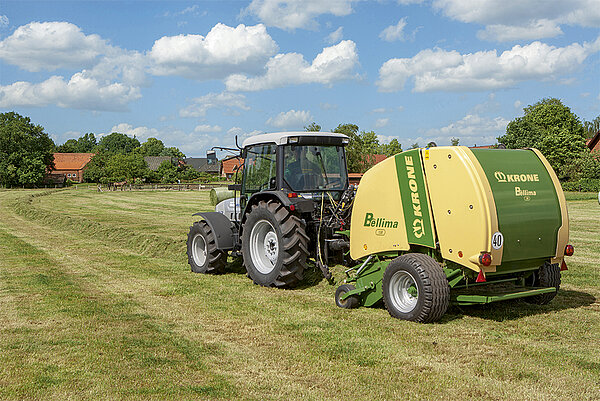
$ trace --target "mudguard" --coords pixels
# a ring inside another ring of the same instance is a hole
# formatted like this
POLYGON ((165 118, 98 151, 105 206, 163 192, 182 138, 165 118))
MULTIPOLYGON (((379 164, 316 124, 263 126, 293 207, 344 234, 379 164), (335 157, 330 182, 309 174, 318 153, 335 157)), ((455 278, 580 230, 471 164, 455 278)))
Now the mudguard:
POLYGON ((223 214, 216 212, 200 212, 193 215, 196 216, 201 216, 208 224, 211 229, 215 234, 216 245, 218 249, 227 251, 234 249, 234 224, 223 214))

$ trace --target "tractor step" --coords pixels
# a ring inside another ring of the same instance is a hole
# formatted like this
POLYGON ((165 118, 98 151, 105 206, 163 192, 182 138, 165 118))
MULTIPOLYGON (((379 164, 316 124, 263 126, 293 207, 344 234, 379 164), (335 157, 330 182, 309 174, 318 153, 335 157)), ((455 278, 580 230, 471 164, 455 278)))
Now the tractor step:
POLYGON ((469 305, 484 304, 501 301, 521 298, 556 292, 556 287, 540 287, 536 288, 516 286, 511 286, 508 288, 504 287, 500 289, 494 288, 477 287, 451 292, 451 303, 458 305, 469 305))

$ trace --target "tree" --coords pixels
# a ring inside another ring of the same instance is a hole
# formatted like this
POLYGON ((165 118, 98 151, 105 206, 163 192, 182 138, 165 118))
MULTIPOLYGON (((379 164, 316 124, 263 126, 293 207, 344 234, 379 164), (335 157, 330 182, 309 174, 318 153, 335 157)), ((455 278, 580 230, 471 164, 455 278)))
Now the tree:
POLYGON ((171 162, 167 161, 163 161, 158 168, 155 174, 158 179, 162 183, 173 183, 177 181, 177 169, 171 162))
POLYGON ((77 139, 71 139, 67 140, 64 144, 57 147, 55 151, 62 153, 88 153, 93 151, 97 143, 94 133, 88 133, 83 136, 77 139))
POLYGON ((353 124, 341 124, 332 132, 341 133, 349 136, 349 143, 346 148, 348 171, 363 173, 375 164, 375 154, 379 153, 380 147, 377 135, 372 131, 358 133, 358 126, 353 124))
POLYGON ((165 151, 165 147, 162 141, 155 138, 148 138, 148 140, 141 145, 136 151, 143 156, 160 156, 163 151, 165 151))
POLYGON ((416 143, 412 144, 410 148, 411 149, 418 149, 420 147, 417 141, 416 143))
POLYGON ((320 132, 322 127, 314 122, 313 122, 307 126, 304 127, 305 130, 309 132, 320 132))
POLYGON ((101 138, 96 148, 96 152, 105 152, 111 154, 127 154, 132 152, 136 149, 140 147, 140 142, 136 138, 132 138, 124 134, 118 133, 111 133, 111 134, 101 138))
POLYGON ((459 144, 459 138, 457 138, 453 137, 452 139, 451 137, 451 145, 454 146, 458 146, 459 144))
POLYGON ((396 138, 393 138, 390 142, 389 144, 385 144, 381 145, 381 152, 387 156, 389 157, 401 152, 402 152, 402 148, 400 143, 399 142, 396 138))
POLYGON ((547 98, 524 108, 524 117, 519 117, 509 123, 504 136, 499 137, 498 141, 508 148, 522 148, 533 147, 541 151, 555 170, 559 171, 568 163, 580 157, 581 153, 585 148, 585 130, 578 117, 557 98, 547 98))
POLYGON ((47 170, 53 168, 53 151, 55 145, 40 125, 34 125, 28 117, 24 117, 14 112, 0 113, 0 184, 7 186, 28 185, 28 186, 41 184, 47 170))
POLYGON ((130 154, 126 155, 122 154, 114 154, 106 162, 105 169, 108 180, 113 182, 128 181, 138 178, 143 178, 147 176, 149 171, 146 163, 142 156, 138 154, 130 154))
POLYGON ((179 149, 175 147, 170 147, 164 149, 159 156, 169 156, 181 160, 185 159, 186 156, 179 149))
POLYGON ((584 121, 584 126, 586 133, 586 138, 592 138, 599 130, 600 132, 600 115, 593 120, 591 121, 584 121))

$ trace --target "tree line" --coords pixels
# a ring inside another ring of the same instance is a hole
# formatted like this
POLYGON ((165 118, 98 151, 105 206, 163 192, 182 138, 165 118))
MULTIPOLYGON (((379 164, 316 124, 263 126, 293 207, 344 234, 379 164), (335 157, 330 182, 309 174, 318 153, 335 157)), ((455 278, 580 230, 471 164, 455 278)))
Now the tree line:
POLYGON ((57 146, 41 126, 32 123, 29 117, 24 117, 14 112, 0 113, 0 185, 7 187, 20 186, 30 187, 43 185, 47 171, 55 169, 53 153, 95 153, 84 173, 85 182, 105 183, 126 181, 133 182, 137 181, 171 183, 179 180, 186 181, 209 177, 178 161, 184 159, 185 155, 177 147, 166 147, 163 142, 155 138, 150 138, 141 144, 137 138, 133 138, 121 133, 112 133, 99 139, 92 133, 87 133, 77 139, 71 139, 57 146), (170 156, 174 162, 166 161, 161 164, 156 171, 150 170, 144 158, 146 156, 170 156))
MULTIPOLYGON (((165 182, 188 181, 209 176, 181 163, 163 162, 157 171, 150 171, 143 156, 168 156, 178 161, 186 157, 177 147, 166 147, 160 139, 150 138, 145 143, 121 133, 112 133, 99 139, 92 133, 87 133, 77 139, 70 139, 60 145, 56 145, 40 125, 33 124, 30 119, 14 112, 0 113, 0 186, 33 186, 42 184, 47 170, 54 168, 53 153, 58 152, 96 153, 84 174, 84 179, 89 182, 104 183, 126 181, 165 182)), ((524 114, 509 123, 505 134, 496 139, 507 148, 537 148, 544 154, 558 175, 567 190, 600 190, 600 155, 593 155, 584 143, 600 130, 600 115, 592 121, 582 121, 558 99, 547 98, 524 108, 524 114)), ((381 144, 375 131, 360 131, 357 125, 350 123, 337 125, 333 132, 346 134, 350 139, 347 149, 348 171, 363 173, 375 164, 375 154, 391 156, 402 151, 402 147, 397 139, 381 144)), ((321 131, 321 126, 314 122, 304 128, 308 131, 321 131)), ((459 145, 459 138, 450 138, 453 146, 459 145)), ((415 143, 409 148, 418 148, 419 144, 415 143)), ((436 146, 431 142, 425 146, 436 146)))

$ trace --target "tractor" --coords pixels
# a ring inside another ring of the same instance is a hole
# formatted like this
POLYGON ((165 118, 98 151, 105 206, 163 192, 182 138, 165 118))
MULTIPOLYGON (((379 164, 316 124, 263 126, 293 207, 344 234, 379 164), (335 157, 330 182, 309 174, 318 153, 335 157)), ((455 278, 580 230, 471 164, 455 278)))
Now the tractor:
POLYGON ((366 172, 357 188, 348 183, 345 154, 348 137, 337 133, 288 132, 259 135, 246 139, 240 148, 243 163, 241 184, 229 185, 231 199, 222 200, 213 212, 196 213, 202 218, 191 226, 187 242, 188 258, 192 271, 202 273, 223 273, 228 255, 241 256, 248 276, 258 285, 293 289, 301 280, 311 258, 328 280, 332 279, 328 266, 344 264, 346 277, 335 293, 336 305, 345 309, 383 304, 392 317, 419 322, 435 322, 444 315, 449 305, 473 305, 520 298, 535 304, 546 304, 554 298, 559 288, 561 272, 567 269, 564 257, 573 255, 573 247, 568 244, 568 219, 564 195, 556 175, 542 154, 535 149, 471 149, 463 146, 435 147, 405 151, 380 162, 366 172))

